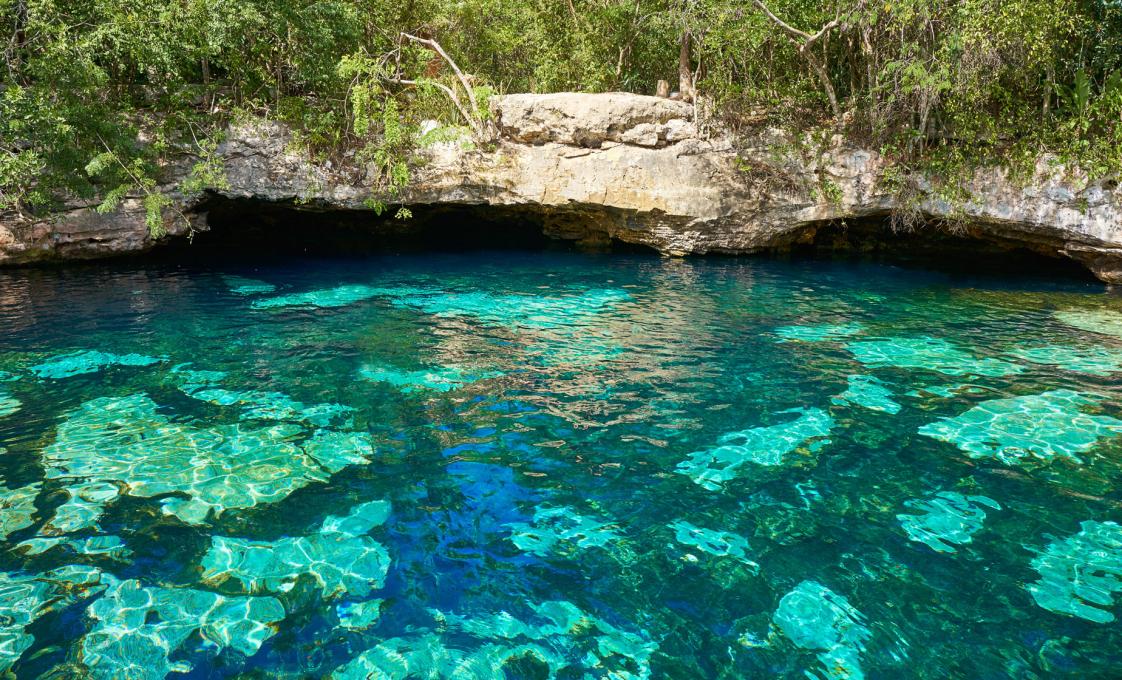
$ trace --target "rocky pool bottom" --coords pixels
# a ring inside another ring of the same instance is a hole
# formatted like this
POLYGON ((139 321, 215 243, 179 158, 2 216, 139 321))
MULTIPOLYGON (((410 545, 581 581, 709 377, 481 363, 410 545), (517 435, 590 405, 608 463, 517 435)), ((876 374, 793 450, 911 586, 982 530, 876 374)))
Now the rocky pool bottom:
POLYGON ((1086 279, 957 276, 876 264, 481 252, 363 259, 278 259, 256 265, 110 266, 0 272, 0 670, 21 678, 306 677, 358 678, 1117 677, 1122 670, 1122 297, 1086 279))

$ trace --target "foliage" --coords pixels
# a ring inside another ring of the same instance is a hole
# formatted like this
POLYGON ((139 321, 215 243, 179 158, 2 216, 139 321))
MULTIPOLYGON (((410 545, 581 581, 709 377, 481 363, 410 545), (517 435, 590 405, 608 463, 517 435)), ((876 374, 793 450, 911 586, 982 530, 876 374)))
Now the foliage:
POLYGON ((154 236, 162 229, 163 191, 161 169, 174 155, 191 152, 204 160, 181 189, 188 194, 221 180, 210 163, 218 133, 232 117, 249 113, 291 124, 307 151, 322 158, 353 153, 369 179, 391 196, 409 182, 409 152, 429 120, 476 129, 487 122, 486 98, 491 92, 572 90, 649 92, 677 72, 681 36, 688 33, 699 91, 735 126, 765 120, 800 130, 843 126, 848 134, 881 146, 903 170, 935 171, 952 193, 956 178, 982 161, 1000 157, 1026 172, 1047 151, 1097 177, 1117 176, 1122 165, 1122 5, 1111 0, 856 0, 743 2, 731 0, 466 0, 462 2, 362 0, 0 0, 0 210, 35 214, 71 198, 94 199, 107 211, 126 198, 141 199, 154 236), (473 71, 462 80, 424 40, 436 39, 452 59, 473 71))

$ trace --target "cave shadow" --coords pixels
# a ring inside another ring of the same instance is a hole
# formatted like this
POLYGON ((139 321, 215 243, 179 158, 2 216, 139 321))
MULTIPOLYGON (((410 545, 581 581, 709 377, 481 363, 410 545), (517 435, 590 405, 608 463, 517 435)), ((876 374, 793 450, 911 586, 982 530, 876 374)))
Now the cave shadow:
MULTIPOLYGON (((301 258, 357 258, 385 255, 450 254, 492 251, 617 254, 658 256, 654 249, 609 238, 591 227, 585 240, 568 240, 552 235, 548 222, 557 215, 539 207, 456 204, 426 204, 392 205, 381 211, 363 207, 348 210, 330 209, 311 204, 214 197, 204 202, 196 211, 205 217, 206 230, 197 231, 189 239, 175 239, 143 257, 147 260, 207 264, 301 258), (403 206, 410 215, 396 215, 403 206)), ((866 262, 939 272, 958 277, 1003 277, 1079 281, 1096 281, 1089 271, 1079 263, 1059 255, 1055 244, 1000 241, 968 228, 950 229, 937 223, 921 224, 910 230, 894 229, 888 217, 878 216, 857 220, 829 221, 811 225, 784 247, 766 249, 754 255, 812 264, 816 261, 866 262)), ((733 253, 716 253, 708 257, 744 257, 733 253)), ((567 215, 570 224, 581 222, 580 216, 567 215)))

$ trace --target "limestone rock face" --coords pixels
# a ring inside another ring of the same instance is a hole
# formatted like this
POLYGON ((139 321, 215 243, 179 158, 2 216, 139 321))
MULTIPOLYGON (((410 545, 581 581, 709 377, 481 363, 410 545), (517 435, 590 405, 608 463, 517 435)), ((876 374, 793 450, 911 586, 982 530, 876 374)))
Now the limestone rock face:
MULTIPOLYGON (((77 260, 94 259, 132 253, 144 252, 156 244, 156 240, 151 237, 145 220, 146 212, 141 197, 127 197, 112 214, 100 214, 93 209, 97 204, 79 203, 68 205, 66 209, 36 220, 23 220, 0 214, 0 266, 50 260, 77 260)), ((164 209, 164 229, 168 237, 182 236, 188 232, 197 216, 189 215, 185 218, 173 208, 164 209)))
MULTIPOLYGON (((489 102, 496 138, 483 150, 474 145, 445 141, 419 150, 410 186, 399 196, 379 192, 376 171, 352 162, 316 164, 292 150, 291 137, 283 125, 263 121, 231 128, 219 151, 228 181, 205 196, 177 197, 164 222, 171 237, 206 227, 207 200, 218 198, 263 200, 300 209, 368 210, 370 200, 409 204, 415 214, 445 206, 491 207, 537 216, 550 236, 595 242, 613 239, 649 246, 665 254, 750 253, 806 241, 830 221, 907 213, 918 221, 952 221, 963 234, 992 243, 1021 246, 1079 261, 1106 282, 1122 283, 1122 192, 1115 181, 1097 181, 1070 173, 1042 157, 1033 177, 1016 182, 999 168, 980 168, 964 186, 967 201, 955 204, 943 199, 927 177, 903 178, 879 153, 847 144, 841 137, 812 152, 779 129, 763 129, 735 140, 723 132, 700 133, 692 105, 672 100, 620 93, 562 94, 497 96, 489 102)), ((0 264, 50 259, 76 259, 142 251, 155 245, 147 233, 139 200, 132 199, 115 214, 100 215, 82 206, 35 221, 0 219, 0 264)), ((174 168, 166 184, 172 192, 177 180, 174 168)))
POLYGON ((516 143, 533 144, 553 143, 584 147, 598 147, 606 141, 652 147, 696 135, 693 125, 694 114, 693 107, 686 103, 662 98, 621 93, 588 94, 558 93, 545 95, 518 94, 492 98, 490 105, 491 112, 503 138, 516 143))

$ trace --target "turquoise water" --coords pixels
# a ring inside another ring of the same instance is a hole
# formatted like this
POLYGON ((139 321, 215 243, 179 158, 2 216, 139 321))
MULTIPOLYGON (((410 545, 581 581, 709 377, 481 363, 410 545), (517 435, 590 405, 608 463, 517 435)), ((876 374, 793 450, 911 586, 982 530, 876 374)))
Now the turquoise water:
POLYGON ((351 260, 277 260, 255 266, 117 266, 0 272, 0 571, 0 668, 22 678, 408 678, 984 678, 1119 677, 1122 663, 1122 297, 1084 279, 970 278, 877 264, 486 252, 351 260))

